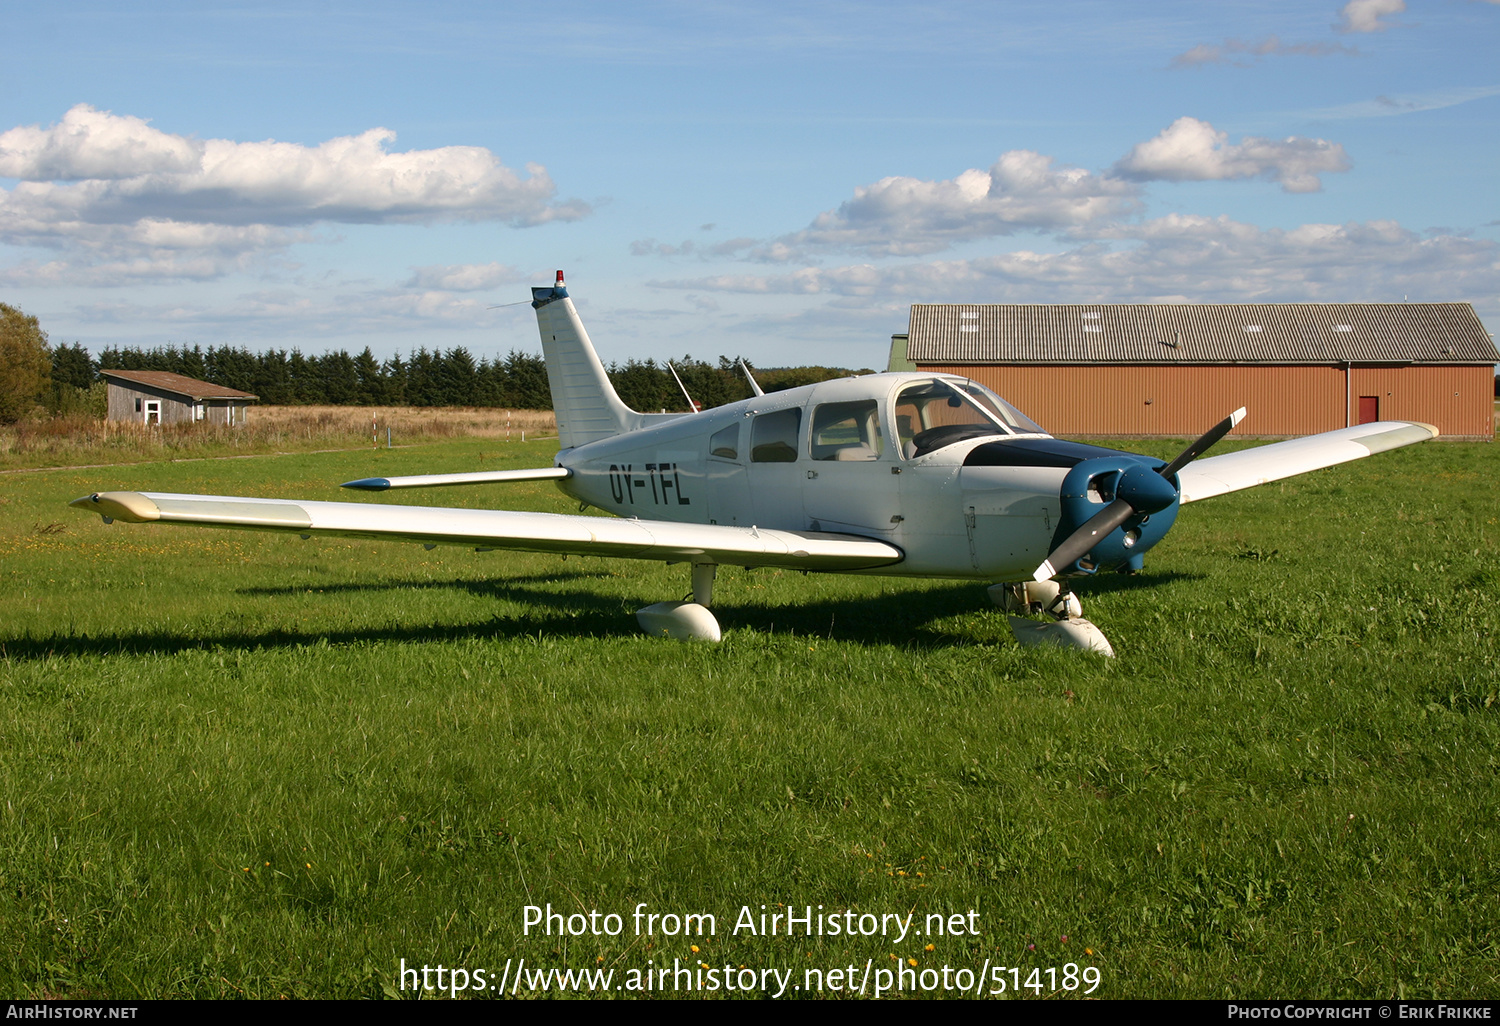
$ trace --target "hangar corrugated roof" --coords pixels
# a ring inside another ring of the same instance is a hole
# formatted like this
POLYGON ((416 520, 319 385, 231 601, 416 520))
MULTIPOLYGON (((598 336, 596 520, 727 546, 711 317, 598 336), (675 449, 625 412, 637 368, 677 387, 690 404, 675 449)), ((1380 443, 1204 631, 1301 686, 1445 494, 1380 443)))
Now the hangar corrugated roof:
POLYGON ((1090 304, 1064 305, 919 304, 911 308, 907 358, 918 363, 1221 363, 1288 364, 1397 363, 1500 364, 1500 353, 1468 303, 1351 303, 1347 304, 1090 304))

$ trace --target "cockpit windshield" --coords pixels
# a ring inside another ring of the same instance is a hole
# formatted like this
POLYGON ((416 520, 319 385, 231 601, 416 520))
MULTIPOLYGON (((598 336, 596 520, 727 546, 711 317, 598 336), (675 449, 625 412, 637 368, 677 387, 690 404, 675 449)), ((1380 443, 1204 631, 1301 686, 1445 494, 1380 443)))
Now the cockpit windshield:
POLYGON ((997 395, 974 382, 935 379, 908 386, 898 395, 895 406, 895 421, 903 455, 908 459, 918 457, 959 441, 989 435, 1003 435, 1017 433, 1045 433, 1042 429, 997 395))
POLYGON ((968 380, 957 386, 1013 431, 1022 434, 1047 434, 1043 428, 994 392, 972 380, 968 380))

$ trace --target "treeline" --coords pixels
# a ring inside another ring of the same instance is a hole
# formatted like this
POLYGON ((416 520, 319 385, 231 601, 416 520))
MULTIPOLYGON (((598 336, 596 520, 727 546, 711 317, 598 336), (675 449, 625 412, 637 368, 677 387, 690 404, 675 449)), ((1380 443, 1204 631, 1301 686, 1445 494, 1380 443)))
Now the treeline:
MULTIPOLYGON (((145 370, 169 372, 252 393, 269 405, 383 405, 491 407, 544 410, 552 407, 544 360, 538 356, 513 350, 504 358, 476 360, 466 348, 428 351, 423 347, 409 357, 378 360, 368 347, 354 357, 344 350, 309 356, 295 349, 254 352, 244 348, 169 345, 150 349, 106 347, 96 363, 80 344, 53 349, 53 381, 77 385, 95 380, 98 370, 145 370)), ((669 368, 650 359, 607 367, 607 372, 622 400, 636 410, 685 410, 687 404, 669 368)), ((721 355, 715 365, 686 356, 671 363, 694 400, 706 408, 749 397, 752 392, 736 360, 721 355)), ((765 391, 775 391, 857 372, 821 366, 757 370, 756 379, 765 391)))

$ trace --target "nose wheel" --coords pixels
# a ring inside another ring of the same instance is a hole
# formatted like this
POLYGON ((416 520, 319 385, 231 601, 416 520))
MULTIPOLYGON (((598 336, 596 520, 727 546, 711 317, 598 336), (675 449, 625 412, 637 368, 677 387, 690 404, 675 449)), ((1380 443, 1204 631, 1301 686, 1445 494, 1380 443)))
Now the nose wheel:
POLYGON ((1047 580, 996 584, 987 590, 991 600, 1007 612, 1009 625, 1016 640, 1024 647, 1050 646, 1097 653, 1109 657, 1115 656, 1112 646, 1097 627, 1082 617, 1081 602, 1065 580, 1047 580))

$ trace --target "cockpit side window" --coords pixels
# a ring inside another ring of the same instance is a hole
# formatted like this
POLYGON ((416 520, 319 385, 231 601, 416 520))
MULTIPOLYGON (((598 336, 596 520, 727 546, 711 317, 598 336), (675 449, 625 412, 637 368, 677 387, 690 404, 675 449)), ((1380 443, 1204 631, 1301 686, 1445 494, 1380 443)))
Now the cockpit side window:
POLYGON ((870 400, 820 404, 814 412, 810 444, 812 459, 828 461, 873 461, 878 459, 883 450, 883 438, 880 425, 877 400, 870 400))
POLYGON ((797 458, 797 446, 802 409, 798 407, 755 416, 752 427, 751 460, 756 463, 777 462, 795 462, 797 458))

